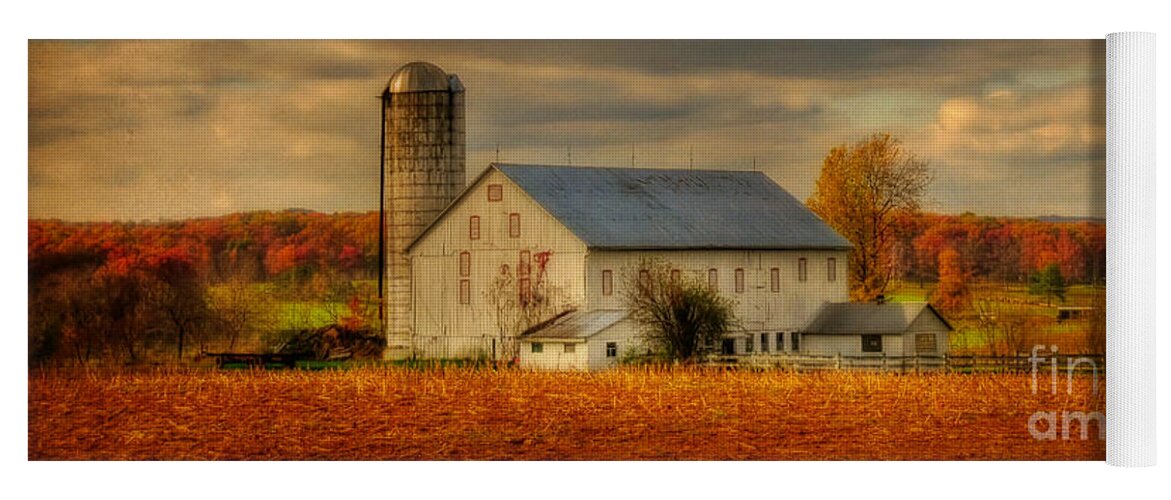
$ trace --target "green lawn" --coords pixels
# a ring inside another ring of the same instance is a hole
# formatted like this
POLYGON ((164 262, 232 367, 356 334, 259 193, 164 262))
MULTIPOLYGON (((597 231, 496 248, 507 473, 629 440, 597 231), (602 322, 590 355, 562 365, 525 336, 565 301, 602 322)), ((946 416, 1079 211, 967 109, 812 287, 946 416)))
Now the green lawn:
POLYGON ((295 330, 316 328, 334 323, 349 314, 346 304, 338 302, 298 302, 288 301, 278 303, 280 323, 279 330, 295 330))
MULTIPOLYGON (((1083 336, 1089 328, 1088 319, 1056 321, 1059 306, 1092 306, 1096 295, 1102 292, 1102 286, 1084 285, 1071 285, 1067 288, 1065 301, 1054 299, 1047 305, 1044 297, 1030 294, 1026 284, 1014 283, 981 282, 970 284, 972 298, 977 301, 991 301, 1002 305, 997 309, 1003 314, 1009 313, 1049 319, 1028 335, 1031 341, 1062 344, 1064 349, 1081 349, 1083 336)), ((970 309, 964 312, 947 314, 948 321, 957 329, 951 335, 951 352, 979 352, 987 348, 985 337, 977 328, 978 321, 974 310, 970 309)), ((902 282, 896 281, 891 283, 885 295, 890 302, 914 302, 929 301, 936 284, 932 283, 902 282)))

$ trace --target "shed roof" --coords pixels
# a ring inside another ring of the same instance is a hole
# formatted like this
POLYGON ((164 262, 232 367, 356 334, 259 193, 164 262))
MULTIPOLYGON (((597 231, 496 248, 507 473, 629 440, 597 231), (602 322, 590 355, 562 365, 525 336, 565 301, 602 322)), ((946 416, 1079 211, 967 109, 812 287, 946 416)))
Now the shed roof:
POLYGON ((849 249, 850 244, 800 202, 761 172, 737 171, 575 167, 505 164, 493 165, 591 248, 612 249, 849 249))
POLYGON ((952 326, 928 302, 878 303, 827 303, 821 307, 815 317, 804 329, 802 333, 819 334, 904 334, 918 318, 927 311, 936 315, 950 331, 952 326))
POLYGON ((595 310, 586 312, 582 311, 576 311, 557 317, 553 320, 537 326, 521 335, 522 340, 567 340, 586 339, 627 318, 630 313, 624 310, 595 310))

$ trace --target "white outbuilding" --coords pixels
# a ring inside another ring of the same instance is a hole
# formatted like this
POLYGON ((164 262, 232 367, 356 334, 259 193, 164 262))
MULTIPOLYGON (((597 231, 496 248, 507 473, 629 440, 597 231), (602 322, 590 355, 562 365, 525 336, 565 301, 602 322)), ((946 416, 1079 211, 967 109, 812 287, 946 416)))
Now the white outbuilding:
POLYGON ((596 310, 587 312, 571 311, 535 327, 521 335, 519 358, 521 366, 544 370, 598 370, 617 365, 625 358, 646 353, 646 346, 641 340, 637 326, 626 310, 596 310))
POLYGON ((949 343, 949 333, 954 329, 935 308, 926 302, 906 302, 902 303, 829 303, 822 306, 815 317, 802 331, 804 345, 802 353, 817 356, 842 356, 858 358, 872 357, 879 358, 939 357, 946 354, 949 343))

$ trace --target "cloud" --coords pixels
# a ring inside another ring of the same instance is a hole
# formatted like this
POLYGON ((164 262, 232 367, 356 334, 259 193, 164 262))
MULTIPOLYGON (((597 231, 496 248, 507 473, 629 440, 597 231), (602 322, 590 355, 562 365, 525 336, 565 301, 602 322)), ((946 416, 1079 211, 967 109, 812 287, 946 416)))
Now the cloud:
POLYGON ((411 60, 429 60, 460 76, 467 89, 469 177, 497 158, 535 163, 629 165, 669 167, 760 168, 802 199, 810 193, 824 153, 835 145, 857 141, 879 130, 894 133, 935 166, 938 176, 932 194, 940 211, 993 213, 1099 215, 1103 208, 1083 201, 1099 191, 1095 173, 1104 171, 1104 48, 1099 41, 119 41, 78 42, 32 41, 29 50, 29 216, 74 219, 134 219, 173 218, 245 210, 299 207, 325 211, 368 210, 378 207, 378 94, 395 68, 411 60), (1067 192, 1043 198, 1023 191, 1012 200, 988 203, 1010 183, 1023 189, 1049 186, 1058 178, 1067 192))

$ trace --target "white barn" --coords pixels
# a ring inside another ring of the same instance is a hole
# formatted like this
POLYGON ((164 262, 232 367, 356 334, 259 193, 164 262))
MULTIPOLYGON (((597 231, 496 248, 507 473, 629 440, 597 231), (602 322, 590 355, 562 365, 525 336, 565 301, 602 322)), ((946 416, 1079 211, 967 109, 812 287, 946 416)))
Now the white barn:
MULTIPOLYGON (((397 69, 382 92, 381 203, 379 291, 388 358, 483 358, 520 361, 526 367, 556 369, 598 369, 618 363, 626 355, 646 353, 638 327, 623 308, 623 288, 646 258, 666 261, 678 272, 692 274, 734 299, 736 316, 742 329, 712 348, 724 354, 871 353, 874 332, 859 328, 833 332, 817 331, 839 316, 853 325, 882 324, 888 310, 855 309, 848 303, 847 241, 766 176, 758 172, 571 167, 492 164, 465 188, 464 86, 459 78, 428 62, 412 62, 397 69)), ((911 352, 905 332, 880 332, 883 353, 911 352)), ((946 330, 935 346, 946 349, 946 330)))
POLYGON ((727 354, 803 352, 802 330, 825 304, 848 301, 847 256, 850 244, 782 188, 759 172, 572 167, 493 164, 474 180, 406 249, 410 264, 411 302, 408 338, 390 339, 392 344, 409 346, 412 355, 428 358, 518 358, 523 366, 558 369, 596 369, 615 364, 625 355, 644 351, 637 325, 625 314, 621 289, 645 258, 663 259, 680 272, 697 274, 736 301, 735 313, 743 329, 716 348, 727 354), (529 304, 542 299, 541 309, 520 314, 520 304, 529 304))

